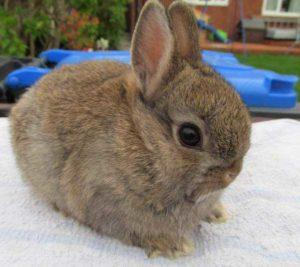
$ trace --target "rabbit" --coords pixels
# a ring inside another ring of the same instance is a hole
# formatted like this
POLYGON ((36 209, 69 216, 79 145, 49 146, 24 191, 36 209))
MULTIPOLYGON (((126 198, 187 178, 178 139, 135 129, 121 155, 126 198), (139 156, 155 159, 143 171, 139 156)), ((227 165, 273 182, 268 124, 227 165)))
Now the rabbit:
POLYGON ((226 213, 220 201, 224 189, 234 180, 241 170, 243 159, 250 146, 251 121, 247 110, 238 94, 220 75, 201 61, 198 45, 198 31, 193 11, 181 1, 173 2, 167 10, 158 0, 149 0, 143 8, 133 35, 131 50, 131 65, 107 61, 93 61, 62 67, 45 76, 26 92, 12 110, 10 117, 11 140, 17 163, 24 181, 29 184, 33 192, 60 211, 101 234, 117 239, 125 244, 142 248, 149 257, 162 256, 172 258, 193 254, 195 248, 193 234, 202 221, 215 222, 225 221, 226 213))

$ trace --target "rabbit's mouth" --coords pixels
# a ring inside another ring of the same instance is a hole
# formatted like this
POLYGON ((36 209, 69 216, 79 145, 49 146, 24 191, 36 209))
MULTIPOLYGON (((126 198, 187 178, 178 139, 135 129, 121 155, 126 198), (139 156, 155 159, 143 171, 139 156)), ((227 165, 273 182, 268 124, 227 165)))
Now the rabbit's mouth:
POLYGON ((215 190, 217 191, 210 192, 204 195, 200 195, 196 201, 195 200, 195 204, 199 204, 205 202, 209 199, 218 197, 220 194, 221 196, 221 194, 223 190, 221 189, 219 190, 215 190))
POLYGON ((236 161, 228 167, 226 169, 221 167, 217 167, 211 168, 202 176, 200 181, 198 180, 192 182, 189 186, 186 192, 185 200, 192 203, 198 203, 203 201, 210 197, 217 192, 224 189, 235 180, 240 171, 242 166, 241 161, 236 161))
POLYGON ((185 200, 191 203, 196 204, 203 202, 209 198, 214 196, 220 194, 221 190, 222 192, 224 188, 220 183, 209 181, 211 182, 202 182, 195 185, 193 190, 189 193, 185 195, 185 200))
POLYGON ((221 189, 218 190, 209 192, 208 193, 195 196, 190 196, 186 195, 184 199, 190 203, 195 204, 199 204, 205 202, 209 199, 214 198, 216 198, 221 195, 223 190, 221 189))

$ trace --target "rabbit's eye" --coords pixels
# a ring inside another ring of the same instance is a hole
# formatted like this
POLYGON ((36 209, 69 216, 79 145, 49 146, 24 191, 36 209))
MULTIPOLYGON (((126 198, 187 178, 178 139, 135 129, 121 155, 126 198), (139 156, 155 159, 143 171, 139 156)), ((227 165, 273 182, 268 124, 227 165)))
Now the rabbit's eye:
POLYGON ((183 145, 192 147, 201 145, 202 141, 202 137, 199 129, 196 125, 188 123, 184 123, 179 129, 179 132, 178 132, 180 140, 183 145))

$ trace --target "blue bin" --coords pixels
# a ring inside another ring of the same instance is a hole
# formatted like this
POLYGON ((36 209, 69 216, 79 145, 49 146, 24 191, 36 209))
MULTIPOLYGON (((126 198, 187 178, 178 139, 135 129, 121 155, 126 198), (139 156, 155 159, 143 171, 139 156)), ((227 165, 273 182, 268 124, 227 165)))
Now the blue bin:
POLYGON ((130 56, 129 52, 128 54, 119 53, 121 54, 111 54, 107 53, 99 54, 89 53, 84 55, 74 54, 69 56, 61 60, 57 65, 57 67, 68 64, 76 64, 87 61, 104 60, 112 60, 119 61, 126 64, 130 64, 130 56))
MULTIPOLYGON (((294 87, 298 80, 298 77, 290 75, 281 75, 270 71, 257 69, 253 67, 241 64, 232 53, 217 52, 204 50, 202 56, 203 61, 211 66, 225 78, 236 90, 240 95, 245 104, 250 107, 292 108, 296 105, 297 97, 294 87)), ((40 57, 46 61, 52 63, 57 68, 67 64, 77 64, 81 62, 95 60, 113 60, 120 61, 130 65, 130 55, 129 51, 100 51, 90 52, 70 50, 53 49, 41 53, 40 57)), ((12 90, 17 90, 31 86, 35 82, 43 76, 51 71, 51 69, 44 69, 32 67, 27 67, 13 72, 9 74, 5 81, 6 86, 12 90)))
POLYGON ((38 80, 42 77, 52 71, 51 70, 51 69, 35 67, 24 67, 24 68, 11 72, 6 78, 4 83, 9 89, 13 91, 17 91, 31 86, 38 80))
POLYGON ((125 55, 130 56, 130 55, 129 51, 125 50, 117 50, 99 51, 95 51, 91 52, 74 50, 54 49, 53 49, 42 52, 39 56, 39 57, 50 63, 57 64, 59 63, 66 58, 70 56, 74 56, 90 58, 90 59, 96 55, 101 56, 120 56, 125 55))

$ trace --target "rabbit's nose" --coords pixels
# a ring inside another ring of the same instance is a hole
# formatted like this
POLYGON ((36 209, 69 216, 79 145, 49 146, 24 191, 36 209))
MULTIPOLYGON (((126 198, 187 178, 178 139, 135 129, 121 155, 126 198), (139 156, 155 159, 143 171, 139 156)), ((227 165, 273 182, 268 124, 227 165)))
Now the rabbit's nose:
POLYGON ((234 162, 233 162, 225 172, 221 179, 222 181, 223 186, 226 187, 236 178, 240 171, 242 167, 242 160, 238 160, 234 162))

